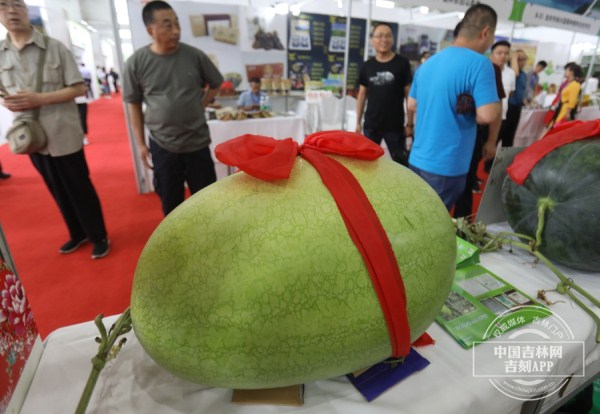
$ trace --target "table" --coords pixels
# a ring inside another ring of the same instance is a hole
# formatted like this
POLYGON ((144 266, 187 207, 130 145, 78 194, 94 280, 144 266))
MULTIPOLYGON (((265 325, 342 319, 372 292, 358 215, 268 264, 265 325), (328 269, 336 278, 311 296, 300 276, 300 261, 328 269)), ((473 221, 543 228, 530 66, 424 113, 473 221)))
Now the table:
MULTIPOLYGON (((464 349, 434 322, 427 332, 438 342, 433 346, 422 347, 417 350, 432 364, 389 390, 371 403, 367 403, 348 381, 346 377, 338 377, 306 384, 304 407, 294 407, 255 405, 235 405, 230 402, 232 390, 213 388, 190 383, 172 376, 154 363, 141 348, 132 332, 127 335, 128 340, 117 359, 109 362, 101 375, 90 404, 89 413, 173 413, 231 413, 248 414, 283 413, 346 414, 434 414, 471 413, 516 414, 521 412, 523 402, 503 395, 484 378, 472 377, 472 351, 464 349)), ((97 334, 96 327, 91 322, 59 329, 48 336, 42 357, 21 413, 26 414, 73 412, 90 370, 90 360, 97 350, 93 339, 97 334)), ((481 261, 485 267, 531 296, 536 296, 538 289, 553 289, 557 282, 551 272, 541 265, 535 265, 530 256, 520 252, 512 253, 504 252, 482 254, 481 261)), ((552 310, 566 321, 577 339, 585 342, 586 378, 573 378, 561 400, 569 399, 578 385, 600 374, 600 346, 594 342, 595 328, 592 320, 576 306, 566 301, 552 306, 552 310)), ((582 273, 562 268, 566 273, 594 295, 600 297, 599 274, 582 273)), ((574 362, 566 362, 574 372, 582 367, 581 358, 574 358, 574 362)), ((547 408, 560 398, 556 394, 544 401, 547 408)), ((559 300, 559 295, 551 296, 551 300, 559 300)), ((505 229, 505 224, 493 230, 505 229)))
MULTIPOLYGON (((535 142, 542 132, 544 128, 544 120, 547 110, 545 109, 524 109, 521 113, 519 124, 515 134, 513 146, 518 147, 523 147, 528 146, 535 142)), ((582 107, 580 112, 577 117, 578 120, 591 120, 600 118, 600 108, 596 107, 582 107)))
POLYGON ((212 142, 210 146, 211 152, 214 160, 218 180, 229 174, 228 167, 218 161, 214 156, 214 149, 217 145, 235 137, 246 134, 253 134, 282 139, 290 137, 300 143, 303 142, 306 132, 305 121, 303 117, 299 116, 276 116, 278 117, 267 118, 249 119, 237 121, 226 121, 212 120, 208 121, 212 142))

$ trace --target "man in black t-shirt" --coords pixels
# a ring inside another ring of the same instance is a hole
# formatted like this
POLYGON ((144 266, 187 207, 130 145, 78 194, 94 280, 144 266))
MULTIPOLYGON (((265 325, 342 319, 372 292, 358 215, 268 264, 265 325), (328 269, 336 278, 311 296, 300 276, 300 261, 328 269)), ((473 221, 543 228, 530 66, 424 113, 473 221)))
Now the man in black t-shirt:
POLYGON ((384 139, 391 156, 394 161, 407 165, 405 138, 413 135, 413 114, 409 113, 406 128, 404 124, 404 102, 410 89, 412 77, 409 61, 405 58, 396 54, 392 50, 394 42, 391 26, 386 23, 377 23, 371 34, 371 42, 376 52, 375 56, 364 63, 359 73, 359 90, 357 100, 357 119, 356 132, 363 134, 378 144, 384 139), (367 105, 364 120, 364 129, 361 124, 366 101, 367 105))

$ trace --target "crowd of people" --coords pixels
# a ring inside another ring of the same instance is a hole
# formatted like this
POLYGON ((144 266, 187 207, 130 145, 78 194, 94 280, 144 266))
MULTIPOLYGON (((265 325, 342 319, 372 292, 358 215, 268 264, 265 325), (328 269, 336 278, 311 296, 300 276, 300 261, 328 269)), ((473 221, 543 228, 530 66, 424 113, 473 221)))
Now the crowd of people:
MULTIPOLYGON (((39 120, 47 136, 47 147, 28 156, 56 202, 68 230, 69 239, 57 250, 62 254, 72 253, 88 242, 92 244, 91 258, 100 259, 109 253, 110 245, 99 198, 91 180, 83 148, 87 132, 87 101, 92 98, 92 75, 83 63, 78 66, 71 52, 60 42, 44 35, 30 24, 27 5, 21 0, 14 0, 6 5, 0 5, 0 21, 8 32, 6 39, 0 42, 0 63, 15 72, 4 74, 14 80, 3 99, 2 104, 17 116, 27 116, 33 109, 40 108, 39 120), (41 91, 29 91, 27 77, 17 75, 26 72, 24 68, 35 68, 41 48, 46 49, 46 67, 57 67, 61 71, 56 82, 45 82, 41 91)), ((180 29, 177 15, 169 4, 163 1, 151 1, 143 9, 142 18, 153 43, 136 52, 127 62, 123 98, 128 105, 130 118, 141 159, 145 166, 153 169, 155 189, 161 200, 165 216, 184 200, 185 183, 193 194, 217 180, 209 148, 210 136, 203 110, 217 93, 224 78, 205 53, 180 41, 180 29), (150 132, 149 146, 145 143, 144 125, 150 132), (146 110, 142 113, 142 104, 146 104, 146 110)), ((118 73, 98 66, 96 73, 101 95, 120 93, 118 73)), ((7 179, 11 175, 3 171, 0 163, 0 179, 7 179)))
MULTIPOLYGON (((528 57, 522 49, 511 51, 511 44, 503 40, 495 42, 497 15, 493 8, 483 3, 469 8, 455 30, 454 44, 435 54, 424 53, 414 74, 408 60, 395 52, 392 28, 388 23, 377 23, 369 36, 376 55, 364 63, 359 73, 356 130, 378 144, 384 140, 393 160, 407 166, 433 187, 449 210, 455 207, 455 214, 467 216, 471 213, 472 192, 478 190, 477 167, 480 159, 489 160, 495 156, 498 142, 505 146, 512 145, 522 108, 535 99, 540 73, 548 65, 542 60, 527 74, 524 70, 528 57), (410 152, 406 144, 407 137, 414 138, 410 152), (491 48, 490 59, 484 55, 491 48)), ((152 42, 136 51, 128 60, 123 75, 123 95, 134 134, 137 154, 144 166, 153 170, 154 188, 161 201, 163 214, 167 215, 184 200, 186 184, 192 194, 216 181, 215 166, 209 149, 210 135, 203 110, 218 92, 224 78, 209 57, 202 51, 180 41, 181 32, 177 15, 167 1, 155 0, 144 5, 142 18, 152 42)), ((84 64, 77 65, 70 51, 59 41, 43 35, 31 26, 24 0, 14 0, 0 8, 0 21, 8 31, 8 37, 0 43, 0 64, 16 73, 7 73, 14 81, 3 100, 3 105, 18 116, 40 107, 39 120, 47 134, 48 147, 29 156, 55 200, 67 227, 69 238, 58 250, 67 255, 90 241, 94 260, 106 256, 110 246, 100 201, 91 180, 83 148, 87 132, 87 100, 92 98, 92 75, 84 64), (55 83, 45 82, 41 92, 28 91, 23 67, 35 68, 41 48, 47 49, 47 59, 62 72, 55 83)), ((565 66, 565 81, 559 89, 555 106, 545 131, 573 117, 580 98, 582 71, 580 66, 572 62, 565 66)), ((101 93, 120 92, 117 72, 98 67, 96 72, 101 93)), ((238 107, 251 110, 260 107, 260 78, 250 80, 251 89, 240 97, 238 107)), ((10 178, 0 165, 0 179, 10 178)))
MULTIPOLYGON (((477 169, 481 159, 485 160, 485 168, 489 173, 498 145, 512 147, 523 107, 533 103, 539 82, 539 75, 548 65, 541 59, 529 72, 524 71, 528 61, 527 53, 521 49, 511 50, 512 44, 504 39, 494 42, 498 15, 493 8, 484 4, 478 4, 469 8, 461 22, 455 27, 453 45, 435 54, 423 54, 413 76, 407 59, 394 52, 392 30, 387 23, 377 23, 369 36, 376 55, 365 62, 360 71, 356 111, 358 120, 356 130, 379 144, 385 140, 392 159, 407 166, 431 185, 436 191, 450 212, 453 208, 456 217, 471 216, 473 192, 479 192, 481 180, 477 176, 477 169), (406 137, 412 137, 412 147, 407 155, 406 137), (406 98, 406 122, 403 102, 406 98), (364 124, 360 121, 364 111, 364 124), (490 50, 489 58, 484 55, 490 50)), ((565 66, 565 81, 561 87, 541 138, 554 126, 575 118, 577 105, 580 101, 582 68, 572 61, 565 66)))

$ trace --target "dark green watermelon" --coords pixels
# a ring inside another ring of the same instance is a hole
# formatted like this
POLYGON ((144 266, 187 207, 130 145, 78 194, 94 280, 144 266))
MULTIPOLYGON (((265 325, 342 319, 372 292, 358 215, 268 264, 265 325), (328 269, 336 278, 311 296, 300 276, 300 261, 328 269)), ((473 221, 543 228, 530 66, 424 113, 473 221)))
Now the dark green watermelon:
POLYGON ((538 249, 551 260, 576 269, 591 271, 600 271, 600 137, 595 137, 574 142, 555 149, 538 162, 523 185, 518 185, 508 175, 503 185, 502 201, 508 222, 515 232, 535 237, 538 226, 538 203, 546 198, 552 206, 546 216, 541 245, 538 249))

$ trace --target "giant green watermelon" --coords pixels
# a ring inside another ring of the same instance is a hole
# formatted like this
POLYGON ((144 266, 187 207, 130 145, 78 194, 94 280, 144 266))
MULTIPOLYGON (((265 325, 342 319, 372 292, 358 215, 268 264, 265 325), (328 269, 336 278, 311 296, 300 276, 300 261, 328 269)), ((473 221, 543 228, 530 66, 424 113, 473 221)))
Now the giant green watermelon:
MULTIPOLYGON (((141 255, 135 274, 131 305, 134 330, 142 346, 157 363, 175 375, 210 386, 238 388, 265 388, 291 385, 341 375, 386 359, 391 353, 390 338, 382 310, 363 260, 350 237, 334 201, 315 170, 306 160, 297 157, 289 180, 265 182, 241 172, 228 177, 197 193, 166 217, 150 238, 141 255)), ((402 273, 407 297, 407 311, 412 341, 418 338, 432 322, 448 295, 455 269, 455 238, 452 223, 445 207, 431 188, 411 171, 389 160, 365 161, 334 157, 349 169, 359 181, 377 212, 391 243, 402 273)))
MULTIPOLYGON (((552 260, 576 269, 600 272, 600 138, 590 138, 572 142, 554 149, 537 162, 522 185, 517 184, 509 175, 505 180, 502 191, 502 204, 509 223, 515 232, 535 237, 538 230, 539 207, 544 205, 548 208, 544 215, 543 231, 540 233, 542 242, 538 247, 542 253, 552 260)), ((577 133, 577 129, 566 129, 564 134, 569 138, 569 134, 577 133)), ((586 127, 582 124, 575 127, 586 127)), ((537 151, 534 147, 533 154, 537 151)))

